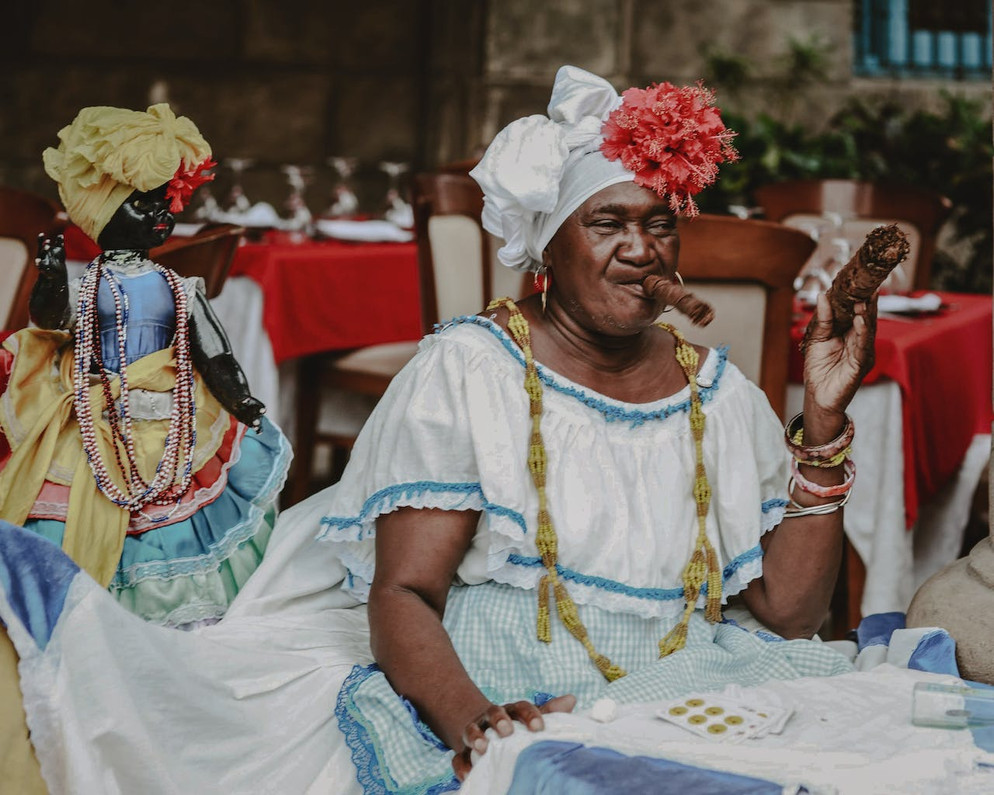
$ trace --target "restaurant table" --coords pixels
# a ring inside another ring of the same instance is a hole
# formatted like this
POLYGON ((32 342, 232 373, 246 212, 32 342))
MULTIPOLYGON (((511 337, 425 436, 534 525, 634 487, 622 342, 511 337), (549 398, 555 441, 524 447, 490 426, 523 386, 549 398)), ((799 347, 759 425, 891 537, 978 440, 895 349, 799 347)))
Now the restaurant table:
MULTIPOLYGON (((905 610, 919 584, 938 569, 958 557, 973 492, 990 453, 992 374, 992 298, 986 295, 939 293, 944 305, 938 312, 914 316, 880 317, 877 327, 875 364, 848 408, 857 429, 852 455, 858 469, 852 496, 845 512, 845 533, 865 567, 865 582, 860 599, 862 614, 905 610)), ((801 408, 804 388, 800 387, 802 360, 795 344, 787 405, 790 416, 801 408)), ((798 343, 811 312, 799 312, 791 336, 798 343)))
MULTIPOLYGON (((220 295, 212 301, 255 396, 267 406, 268 414, 292 440, 295 432, 293 411, 298 368, 311 354, 347 350, 374 344, 416 339, 422 337, 416 243, 356 243, 333 240, 302 240, 291 234, 269 231, 256 242, 247 242, 237 249, 228 278, 220 295)), ((364 396, 336 393, 322 400, 321 428, 345 434, 357 432, 376 401, 364 396)))
POLYGON ((422 336, 417 265, 416 243, 355 243, 332 240, 294 242, 290 235, 271 232, 263 242, 243 244, 236 252, 230 272, 230 277, 247 276, 260 286, 263 296, 262 321, 271 344, 276 362, 322 352, 351 349, 381 343, 418 339, 422 336))
MULTIPOLYGON (((229 275, 220 294, 211 301, 254 395, 267 406, 268 416, 292 436, 292 412, 296 359, 315 353, 351 349, 379 343, 421 338, 421 326, 416 244, 311 240, 289 233, 271 230, 256 234, 257 240, 244 242, 235 252, 229 275)), ((66 229, 67 257, 78 271, 100 251, 78 228, 66 229)), ((361 424, 369 408, 366 403, 342 397, 326 414, 351 428, 361 424)))

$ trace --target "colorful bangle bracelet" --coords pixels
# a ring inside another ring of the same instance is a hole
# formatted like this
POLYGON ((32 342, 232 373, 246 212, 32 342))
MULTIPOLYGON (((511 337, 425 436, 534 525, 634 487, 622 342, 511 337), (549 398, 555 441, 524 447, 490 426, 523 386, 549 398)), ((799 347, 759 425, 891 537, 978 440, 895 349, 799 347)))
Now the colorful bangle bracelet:
MULTIPOLYGON (((838 501, 834 502, 809 506, 803 506, 796 502, 791 495, 790 500, 790 506, 785 510, 784 518, 796 518, 813 515, 826 515, 835 512, 844 507, 850 498, 852 491, 850 488, 838 501)), ((795 482, 792 477, 788 483, 788 494, 792 495, 795 482)))
POLYGON ((818 467, 826 467, 837 466, 848 456, 854 437, 854 424, 848 414, 845 415, 845 424, 839 436, 835 439, 823 445, 803 445, 803 413, 798 413, 785 425, 785 437, 787 447, 794 459, 800 463, 818 467))
POLYGON ((824 486, 813 483, 805 478, 800 474, 798 462, 794 460, 791 464, 791 475, 794 482, 804 491, 815 496, 825 498, 838 497, 845 494, 851 489, 854 482, 856 468, 854 462, 847 458, 844 465, 845 479, 842 483, 831 486, 824 486))
POLYGON ((801 464, 819 468, 832 468, 843 464, 845 460, 851 457, 852 451, 852 447, 848 446, 832 457, 824 460, 818 459, 807 459, 794 456, 794 460, 801 464))

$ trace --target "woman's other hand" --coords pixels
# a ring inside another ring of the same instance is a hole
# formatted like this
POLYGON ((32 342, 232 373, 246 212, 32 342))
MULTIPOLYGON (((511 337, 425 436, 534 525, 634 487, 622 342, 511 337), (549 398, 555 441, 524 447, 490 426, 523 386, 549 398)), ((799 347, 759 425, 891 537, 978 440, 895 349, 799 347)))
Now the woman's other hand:
POLYGON ((842 336, 833 336, 833 323, 831 306, 825 295, 820 293, 817 301, 814 323, 806 349, 804 367, 804 381, 808 398, 818 410, 828 413, 843 413, 853 397, 863 378, 872 367, 874 359, 874 342, 876 327, 876 294, 869 302, 855 304, 855 316, 852 327, 842 336))
POLYGON ((549 700, 539 707, 528 701, 519 701, 501 706, 493 704, 465 727, 462 735, 463 749, 453 757, 452 766, 460 781, 464 780, 472 767, 472 754, 482 755, 486 751, 488 744, 486 729, 491 728, 501 737, 510 736, 514 730, 514 721, 520 722, 535 733, 544 729, 543 714, 555 712, 573 712, 577 699, 572 695, 563 695, 549 700))

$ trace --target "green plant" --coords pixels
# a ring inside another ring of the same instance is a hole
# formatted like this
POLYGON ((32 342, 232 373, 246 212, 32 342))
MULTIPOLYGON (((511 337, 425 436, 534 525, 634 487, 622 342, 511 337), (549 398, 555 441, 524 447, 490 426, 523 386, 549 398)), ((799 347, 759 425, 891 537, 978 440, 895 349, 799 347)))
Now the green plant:
MULTIPOLYGON (((933 267, 934 288, 970 292, 989 292, 992 287, 992 259, 994 252, 992 181, 994 157, 990 113, 980 102, 942 93, 943 106, 939 111, 909 110, 893 102, 852 99, 843 106, 819 132, 785 120, 790 117, 790 103, 780 103, 781 119, 761 112, 753 117, 724 113, 727 125, 739 133, 734 143, 742 159, 724 166, 717 184, 697 198, 703 212, 727 212, 730 205, 754 205, 754 189, 767 182, 811 178, 843 178, 904 183, 934 190, 947 196, 954 205, 945 247, 937 251, 933 267)), ((824 78, 823 51, 815 41, 802 46, 792 42, 792 51, 782 61, 782 67, 796 72, 777 79, 779 85, 798 84, 809 90, 824 78)), ((711 51, 709 64, 727 64, 729 60, 711 51)), ((751 73, 747 65, 727 70, 738 76, 751 73)), ((712 74, 720 83, 721 70, 715 67, 712 74)))

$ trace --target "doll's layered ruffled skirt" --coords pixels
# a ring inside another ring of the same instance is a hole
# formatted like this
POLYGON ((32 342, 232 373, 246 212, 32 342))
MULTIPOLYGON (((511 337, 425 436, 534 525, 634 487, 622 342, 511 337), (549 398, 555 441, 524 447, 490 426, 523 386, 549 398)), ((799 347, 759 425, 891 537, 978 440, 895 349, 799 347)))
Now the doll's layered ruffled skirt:
MULTIPOLYGON (((198 407, 198 432, 194 477, 178 504, 130 515, 122 542, 104 529, 103 512, 119 510, 98 492, 90 498, 100 512, 84 514, 91 520, 78 526, 71 542, 67 538, 67 518, 72 514, 73 484, 82 479, 92 491, 92 478, 77 448, 79 431, 74 414, 65 406, 53 413, 38 409, 44 403, 66 402, 64 370, 58 363, 66 342, 64 333, 27 330, 9 337, 0 350, 0 477, 20 444, 36 447, 34 469, 45 468, 44 476, 7 478, 11 493, 30 480, 26 517, 0 514, 59 545, 92 574, 97 566, 104 574, 96 577, 124 607, 146 621, 176 628, 218 620, 263 556, 276 517, 276 501, 284 483, 291 456, 290 446, 280 430, 265 418, 257 434, 226 414, 201 386, 198 407), (32 429, 35 424, 62 422, 54 454, 49 454, 45 432, 32 429), (111 551, 87 565, 91 544, 111 551), (73 554, 72 544, 83 553, 73 554)), ((164 421, 133 422, 136 446, 154 462, 161 443, 164 421)))

